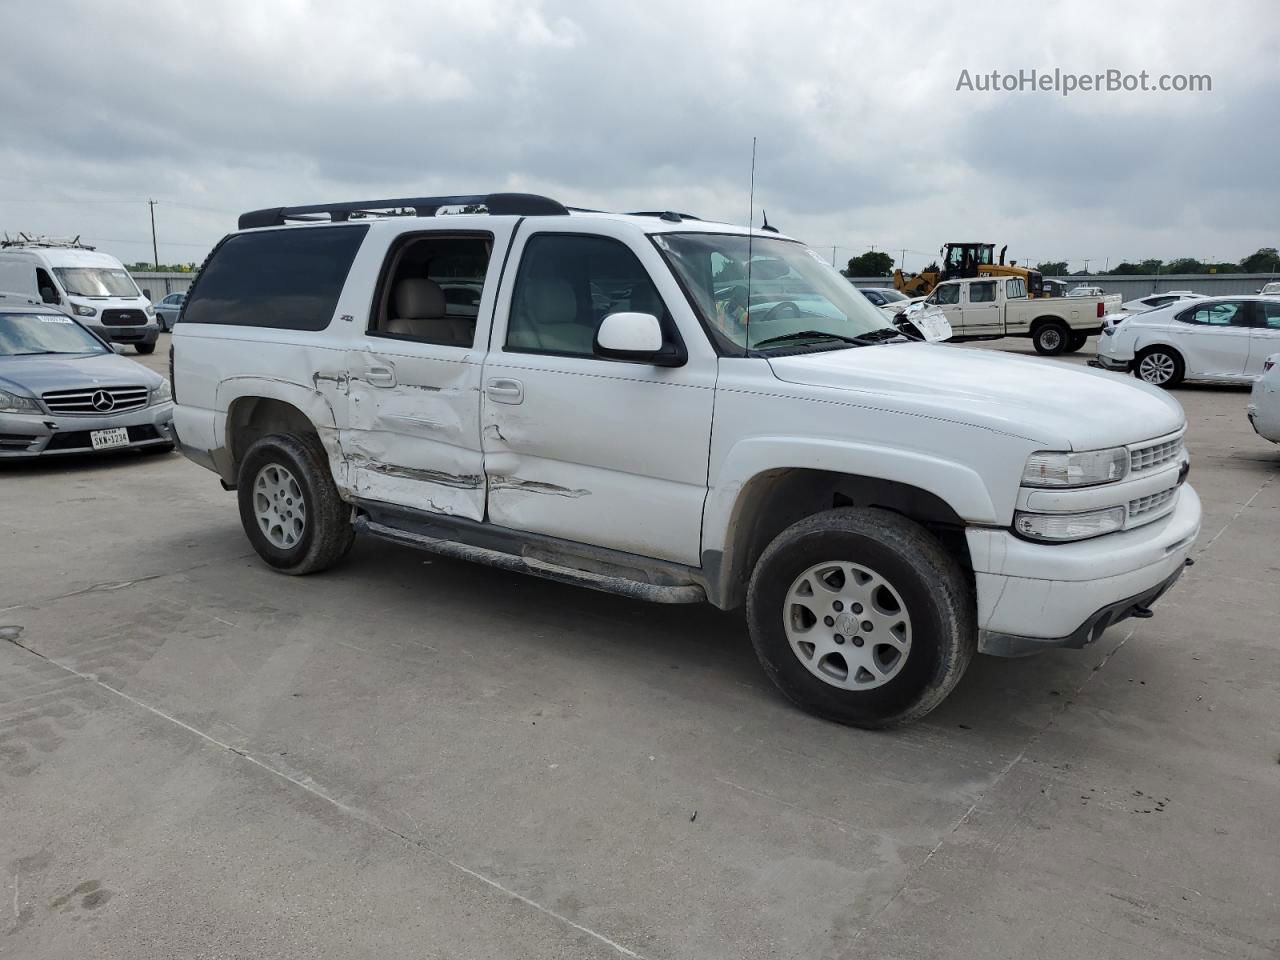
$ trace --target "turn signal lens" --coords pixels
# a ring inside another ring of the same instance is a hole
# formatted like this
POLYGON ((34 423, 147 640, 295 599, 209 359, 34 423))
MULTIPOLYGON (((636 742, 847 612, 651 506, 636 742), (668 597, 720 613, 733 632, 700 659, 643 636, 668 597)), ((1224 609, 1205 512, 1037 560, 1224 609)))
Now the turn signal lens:
POLYGON ((1121 530, 1125 521, 1125 507, 1114 507, 1101 510, 1075 514, 1039 514, 1019 512, 1015 514, 1014 525, 1016 532, 1026 538, 1048 542, 1065 542, 1083 540, 1121 530))

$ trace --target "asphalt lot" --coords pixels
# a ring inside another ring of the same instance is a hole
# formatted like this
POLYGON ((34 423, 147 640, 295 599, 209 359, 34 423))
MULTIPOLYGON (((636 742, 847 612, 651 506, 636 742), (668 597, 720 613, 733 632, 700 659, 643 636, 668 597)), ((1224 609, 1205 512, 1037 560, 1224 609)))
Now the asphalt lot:
MULTIPOLYGON (((979 658, 956 693, 922 724, 878 735, 816 721, 782 702, 758 668, 740 620, 707 607, 658 607, 433 557, 383 543, 359 542, 344 566, 320 576, 293 579, 268 572, 250 552, 230 493, 184 458, 121 456, 0 468, 0 637, 0 699, 0 957, 579 958, 1001 958, 1276 957, 1280 940, 1280 449, 1251 432, 1241 388, 1185 386, 1175 392, 1190 416, 1191 475, 1207 510, 1194 566, 1149 619, 1116 626, 1093 648, 1016 661, 979 658)), ((146 364, 165 368, 166 337, 146 364)), ((995 344, 1031 354, 1027 342, 995 344)))

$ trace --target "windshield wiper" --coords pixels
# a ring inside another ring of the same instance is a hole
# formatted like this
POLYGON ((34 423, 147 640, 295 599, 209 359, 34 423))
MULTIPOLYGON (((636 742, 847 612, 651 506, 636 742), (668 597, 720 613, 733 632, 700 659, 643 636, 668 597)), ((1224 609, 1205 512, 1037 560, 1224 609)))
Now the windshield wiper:
POLYGON ((807 330, 765 339, 754 344, 755 348, 771 345, 806 340, 833 340, 858 346, 865 346, 883 342, 889 338, 901 336, 900 332, 891 328, 882 328, 861 336, 850 336, 824 331, 807 330))

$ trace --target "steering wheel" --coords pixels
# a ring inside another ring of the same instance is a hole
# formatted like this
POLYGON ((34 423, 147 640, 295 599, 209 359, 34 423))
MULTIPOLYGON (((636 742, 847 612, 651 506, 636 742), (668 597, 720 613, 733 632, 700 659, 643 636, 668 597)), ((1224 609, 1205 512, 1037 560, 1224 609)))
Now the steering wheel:
POLYGON ((768 310, 766 314, 760 318, 761 322, 772 321, 783 319, 799 317, 801 313, 797 305, 792 301, 781 301, 768 310))

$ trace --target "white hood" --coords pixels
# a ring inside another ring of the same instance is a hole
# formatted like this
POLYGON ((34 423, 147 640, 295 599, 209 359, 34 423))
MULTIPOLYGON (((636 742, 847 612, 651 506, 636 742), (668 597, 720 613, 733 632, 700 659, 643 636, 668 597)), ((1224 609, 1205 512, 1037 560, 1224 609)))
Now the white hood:
POLYGON ((769 359, 774 374, 783 381, 858 393, 870 405, 989 428, 1042 443, 1046 449, 1095 449, 1140 441, 1171 433, 1186 424, 1181 406, 1165 392, 1128 377, 1055 361, 1020 357, 992 350, 924 343, 891 343, 769 359))

